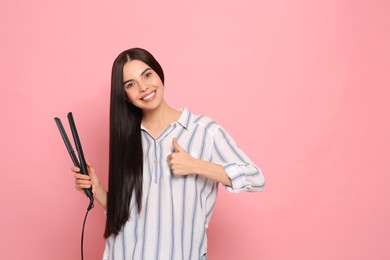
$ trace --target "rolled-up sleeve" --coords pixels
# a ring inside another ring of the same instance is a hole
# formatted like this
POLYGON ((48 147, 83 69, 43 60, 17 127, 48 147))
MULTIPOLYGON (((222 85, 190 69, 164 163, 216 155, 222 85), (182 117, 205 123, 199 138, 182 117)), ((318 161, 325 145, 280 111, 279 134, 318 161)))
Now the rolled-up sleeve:
POLYGON ((213 138, 213 146, 212 161, 223 166, 232 183, 232 187, 226 186, 225 187, 228 191, 234 193, 238 193, 244 191, 254 192, 263 190, 265 183, 264 177, 261 171, 237 145, 230 135, 221 127, 219 126, 214 133, 213 138))

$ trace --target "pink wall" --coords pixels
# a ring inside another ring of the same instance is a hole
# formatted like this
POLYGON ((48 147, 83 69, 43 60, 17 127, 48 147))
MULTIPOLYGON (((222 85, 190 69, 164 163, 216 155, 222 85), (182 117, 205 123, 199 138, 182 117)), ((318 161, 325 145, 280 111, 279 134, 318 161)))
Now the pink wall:
MULTIPOLYGON (((54 115, 65 119, 68 111, 73 110, 87 157, 93 161, 106 185, 107 179, 109 82, 111 64, 116 55, 125 48, 140 46, 153 52, 165 69, 167 100, 177 108, 185 106, 195 112, 210 115, 226 128, 252 159, 263 169, 267 182, 264 193, 232 195, 222 189, 209 230, 209 259, 261 259, 265 260, 340 259, 390 259, 390 162, 390 72, 390 3, 384 0, 358 1, 341 0, 319 1, 300 0, 262 1, 253 0, 233 1, 129 1, 17 1, 5 0, 0 3, 1 46, 0 51, 1 167, 0 259, 79 259, 79 243, 81 226, 87 204, 86 198, 73 189, 73 177, 68 170, 71 164, 53 120, 54 115)), ((90 214, 87 224, 85 242, 85 259, 99 259, 103 249, 104 214, 96 207, 90 214)))

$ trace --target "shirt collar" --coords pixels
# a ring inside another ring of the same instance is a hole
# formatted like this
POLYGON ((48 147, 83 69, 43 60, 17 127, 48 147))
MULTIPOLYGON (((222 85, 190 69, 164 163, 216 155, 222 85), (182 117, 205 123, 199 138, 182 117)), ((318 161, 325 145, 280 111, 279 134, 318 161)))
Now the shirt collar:
POLYGON ((190 121, 191 115, 190 111, 186 108, 183 108, 179 110, 182 112, 182 113, 177 122, 178 123, 184 127, 186 129, 188 129, 190 121))
MULTIPOLYGON (((175 124, 176 123, 180 124, 183 127, 187 130, 189 126, 191 117, 191 112, 186 108, 182 108, 178 110, 182 112, 177 122, 173 122, 171 125, 175 124)), ((147 131, 147 130, 141 123, 141 129, 147 131)))

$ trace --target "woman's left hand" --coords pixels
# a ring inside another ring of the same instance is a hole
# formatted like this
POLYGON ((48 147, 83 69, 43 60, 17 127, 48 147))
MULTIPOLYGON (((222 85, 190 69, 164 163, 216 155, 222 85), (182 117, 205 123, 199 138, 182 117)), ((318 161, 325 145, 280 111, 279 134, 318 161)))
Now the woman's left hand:
POLYGON ((178 176, 182 176, 195 173, 196 166, 197 162, 197 159, 193 158, 187 151, 178 144, 176 138, 174 138, 172 143, 175 150, 175 152, 174 152, 168 156, 167 160, 173 174, 178 176))

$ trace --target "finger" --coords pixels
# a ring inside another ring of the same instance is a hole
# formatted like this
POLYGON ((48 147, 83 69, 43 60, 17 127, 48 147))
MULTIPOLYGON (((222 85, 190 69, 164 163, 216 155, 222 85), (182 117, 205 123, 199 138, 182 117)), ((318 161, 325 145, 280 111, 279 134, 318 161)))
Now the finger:
POLYGON ((75 187, 78 189, 82 189, 91 188, 92 186, 92 182, 90 180, 76 179, 75 182, 75 187))
POLYGON ((95 174, 95 171, 92 163, 88 160, 86 160, 86 165, 87 163, 89 173, 91 174, 95 174))
POLYGON ((75 186, 77 190, 81 190, 79 191, 86 189, 92 188, 92 185, 82 184, 84 185, 78 184, 75 185, 75 186))
POLYGON ((175 138, 173 138, 173 142, 171 143, 173 143, 173 147, 174 147, 176 152, 180 152, 185 150, 177 143, 177 139, 175 138))
POLYGON ((91 179, 89 175, 77 173, 75 175, 75 179, 78 180, 89 180, 91 179))
POLYGON ((73 171, 75 173, 79 173, 80 172, 80 168, 79 168, 75 166, 74 165, 71 169, 71 171, 73 171))
POLYGON ((175 166, 171 167, 171 171, 173 175, 178 176, 179 176, 183 175, 180 169, 181 168, 173 167, 175 166))
POLYGON ((85 180, 76 180, 75 183, 77 186, 82 187, 88 187, 86 186, 90 187, 92 185, 91 181, 85 180))

